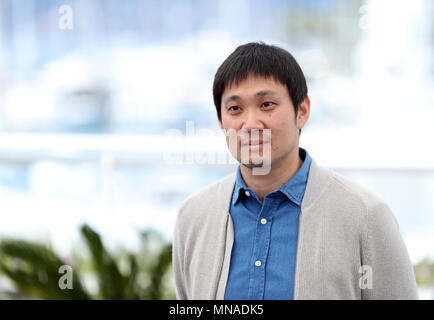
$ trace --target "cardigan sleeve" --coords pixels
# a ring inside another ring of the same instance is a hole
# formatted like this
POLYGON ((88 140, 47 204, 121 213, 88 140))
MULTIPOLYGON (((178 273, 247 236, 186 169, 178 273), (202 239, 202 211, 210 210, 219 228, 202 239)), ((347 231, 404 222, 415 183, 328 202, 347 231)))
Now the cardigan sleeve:
POLYGON ((367 208, 365 237, 364 238, 362 252, 362 266, 360 271, 360 275, 359 285, 361 289, 362 299, 418 299, 418 292, 413 268, 404 242, 399 231, 398 224, 392 212, 386 204, 382 203, 377 204, 371 208, 367 208))

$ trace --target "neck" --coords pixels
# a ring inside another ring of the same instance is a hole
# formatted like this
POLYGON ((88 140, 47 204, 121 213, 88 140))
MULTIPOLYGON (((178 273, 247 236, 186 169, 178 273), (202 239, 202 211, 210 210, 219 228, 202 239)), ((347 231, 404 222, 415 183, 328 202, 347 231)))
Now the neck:
POLYGON ((299 155, 299 151, 297 147, 281 161, 276 164, 272 164, 270 172, 266 175, 253 175, 252 169, 242 165, 240 167, 241 173, 246 186, 253 190, 260 201, 262 202, 267 194, 278 189, 288 182, 296 173, 299 170, 303 163, 299 155))

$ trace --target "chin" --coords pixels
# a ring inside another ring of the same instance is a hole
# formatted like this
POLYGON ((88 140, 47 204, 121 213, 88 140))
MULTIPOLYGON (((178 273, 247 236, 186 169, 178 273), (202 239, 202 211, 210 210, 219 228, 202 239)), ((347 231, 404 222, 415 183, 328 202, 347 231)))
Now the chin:
POLYGON ((263 167, 263 163, 256 164, 250 163, 240 163, 244 166, 250 169, 256 168, 260 168, 263 167))
POLYGON ((261 168, 266 166, 269 162, 264 160, 261 156, 260 158, 256 160, 258 161, 254 161, 254 160, 250 158, 248 162, 241 162, 241 160, 238 160, 239 163, 244 166, 250 169, 257 168, 261 168))

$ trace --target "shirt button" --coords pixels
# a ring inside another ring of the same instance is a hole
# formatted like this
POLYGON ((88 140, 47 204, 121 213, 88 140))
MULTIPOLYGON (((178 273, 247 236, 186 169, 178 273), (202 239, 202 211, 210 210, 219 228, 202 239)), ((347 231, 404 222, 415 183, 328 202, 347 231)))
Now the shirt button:
POLYGON ((260 260, 257 260, 255 263, 256 266, 259 267, 260 267, 262 263, 261 262, 260 260))
POLYGON ((266 218, 262 218, 261 221, 261 222, 264 226, 267 222, 267 219, 266 218))
POLYGON ((247 189, 245 192, 245 195, 249 197, 250 195, 250 193, 247 189))

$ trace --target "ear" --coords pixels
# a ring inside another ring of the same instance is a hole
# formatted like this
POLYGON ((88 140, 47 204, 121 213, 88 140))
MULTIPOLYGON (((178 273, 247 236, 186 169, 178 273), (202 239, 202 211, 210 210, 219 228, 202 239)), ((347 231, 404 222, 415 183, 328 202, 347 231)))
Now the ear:
POLYGON ((310 115, 310 100, 308 96, 306 96, 304 100, 299 104, 297 116, 297 128, 300 129, 304 127, 308 120, 310 115))
POLYGON ((224 128, 221 120, 219 118, 218 120, 219 126, 222 131, 224 128))

